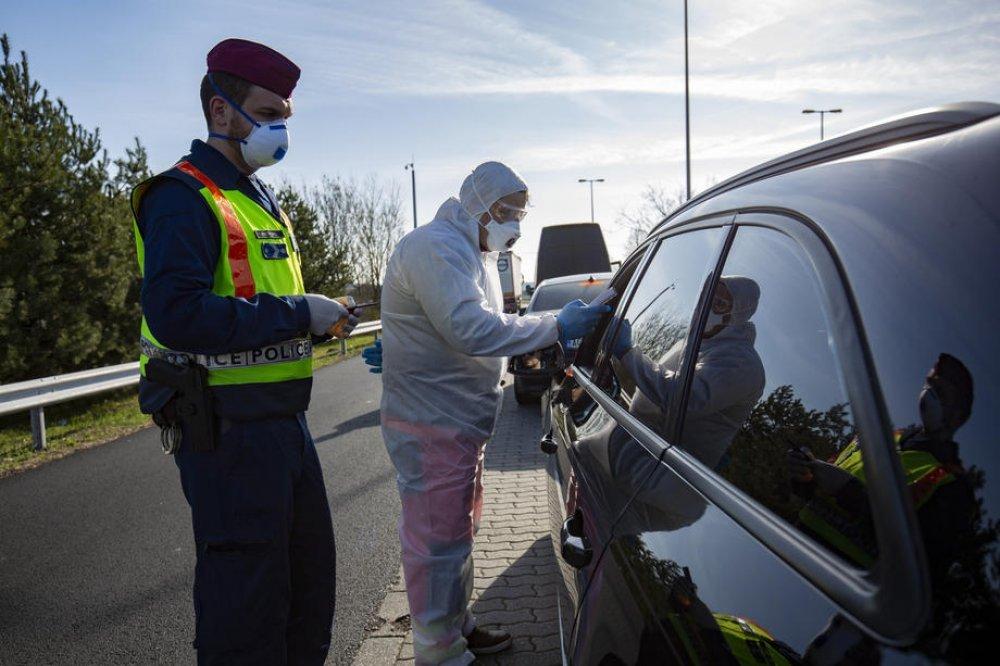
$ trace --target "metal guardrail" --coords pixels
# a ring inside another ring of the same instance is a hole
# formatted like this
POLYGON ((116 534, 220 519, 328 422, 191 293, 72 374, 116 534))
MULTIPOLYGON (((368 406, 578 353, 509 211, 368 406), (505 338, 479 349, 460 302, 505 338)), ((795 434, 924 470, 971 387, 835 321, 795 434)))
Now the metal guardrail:
MULTIPOLYGON (((32 435, 35 450, 43 450, 46 445, 44 407, 136 385, 139 381, 138 362, 132 362, 112 366, 0 385, 0 416, 30 410, 32 435)), ((350 338, 375 333, 376 338, 382 329, 381 320, 360 323, 352 332, 350 338)), ((343 338, 340 342, 340 354, 347 354, 347 341, 343 338)))

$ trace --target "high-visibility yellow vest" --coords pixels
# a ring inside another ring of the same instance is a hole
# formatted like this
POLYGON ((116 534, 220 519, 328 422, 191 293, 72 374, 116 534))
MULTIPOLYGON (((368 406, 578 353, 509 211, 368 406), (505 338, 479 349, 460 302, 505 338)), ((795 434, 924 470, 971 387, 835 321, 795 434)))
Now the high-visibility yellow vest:
MULTIPOLYGON (((212 292, 219 296, 249 299, 259 292, 279 296, 305 294, 298 254, 291 223, 282 211, 283 225, 258 204, 238 190, 223 190, 191 163, 182 161, 172 168, 197 180, 202 186, 199 191, 214 214, 220 227, 221 248, 214 274, 212 292)), ((208 383, 213 386, 270 383, 309 378, 312 374, 312 345, 309 337, 292 339, 257 349, 237 350, 225 354, 197 355, 167 348, 155 339, 143 315, 141 326, 140 349, 140 370, 145 376, 145 365, 151 357, 187 357, 208 368, 208 383)), ((133 190, 131 200, 133 216, 137 216, 142 198, 156 180, 167 175, 169 171, 142 182, 133 190)), ((144 242, 135 219, 133 223, 140 274, 144 268, 144 242)))
POLYGON ((774 638, 765 630, 751 621, 737 616, 715 613, 713 616, 722 633, 728 648, 738 663, 742 665, 755 664, 778 666, 787 665, 791 663, 782 652, 776 648, 774 638))
MULTIPOLYGON (((785 666, 791 663, 782 651, 777 648, 773 637, 765 630, 751 621, 737 616, 713 612, 712 616, 725 642, 725 647, 736 663, 743 665, 756 664, 775 666, 785 666)), ((674 638, 678 639, 690 663, 705 666, 719 659, 718 652, 714 658, 698 647, 706 640, 718 640, 717 635, 712 632, 704 632, 703 628, 690 621, 683 613, 669 613, 667 617, 674 630, 674 638)))
MULTIPOLYGON (((865 538, 868 532, 869 516, 851 515, 837 504, 835 497, 824 495, 810 501, 799 513, 799 519, 825 541, 855 563, 867 567, 874 563, 878 546, 871 540, 875 537, 865 538)), ((898 430, 894 436, 896 451, 905 474, 907 486, 916 510, 926 503, 937 489, 955 480, 955 476, 930 453, 925 451, 900 449, 903 432, 898 430)), ((867 485, 859 442, 855 438, 839 454, 833 464, 848 472, 862 483, 867 485)))

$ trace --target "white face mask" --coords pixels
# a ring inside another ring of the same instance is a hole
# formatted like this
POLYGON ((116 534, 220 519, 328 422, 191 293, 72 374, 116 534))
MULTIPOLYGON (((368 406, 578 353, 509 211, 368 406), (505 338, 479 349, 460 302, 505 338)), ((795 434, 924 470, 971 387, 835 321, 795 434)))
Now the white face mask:
MULTIPOLYGON (((502 223, 494 218, 489 208, 479 194, 473 177, 472 184, 473 190, 480 203, 486 210, 486 214, 490 215, 490 221, 484 225, 477 221, 477 223, 487 231, 486 247, 488 251, 495 252, 507 250, 520 238, 520 220, 523 214, 519 217, 502 223)), ((527 212, 522 209, 514 209, 500 201, 499 205, 523 213, 527 212)))
POLYGON ((728 313, 721 314, 710 310, 705 326, 704 331, 709 332, 713 331, 718 326, 727 324, 726 318, 728 313))
POLYGON ((254 126, 246 138, 242 139, 221 134, 210 132, 208 136, 239 142, 242 156, 248 166, 255 170, 262 167, 273 165, 282 159, 288 151, 289 143, 289 136, 286 119, 282 119, 261 123, 248 114, 241 106, 233 101, 218 88, 209 73, 209 80, 216 92, 220 96, 254 126))
POLYGON ((933 387, 925 383, 919 396, 919 411, 924 430, 929 434, 937 434, 945 431, 945 423, 943 406, 937 393, 933 387))
POLYGON ((520 237, 520 223, 516 221, 512 221, 500 224, 496 219, 492 219, 486 224, 479 223, 487 232, 486 245, 488 250, 494 252, 508 250, 520 237))
POLYGON ((287 152, 289 145, 289 135, 286 121, 284 119, 264 124, 256 123, 248 136, 241 143, 241 152, 244 159, 251 168, 255 169, 275 164, 282 159, 287 152))

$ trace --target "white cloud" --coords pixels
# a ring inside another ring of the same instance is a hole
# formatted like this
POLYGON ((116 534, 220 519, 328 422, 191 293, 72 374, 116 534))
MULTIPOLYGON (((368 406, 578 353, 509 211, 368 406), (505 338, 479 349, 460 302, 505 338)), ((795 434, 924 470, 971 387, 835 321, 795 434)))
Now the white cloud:
MULTIPOLYGON (((316 55, 309 71, 330 89, 347 96, 360 94, 447 97, 487 95, 567 96, 602 118, 624 118, 603 96, 626 94, 669 96, 683 94, 679 23, 652 44, 648 33, 639 41, 588 38, 567 46, 546 33, 544 25, 533 25, 500 9, 472 0, 449 0, 435 3, 391 4, 373 10, 369 4, 328 7, 301 3, 282 10, 311 18, 294 38, 302 51, 316 55)), ((758 0, 754 2, 701 2, 692 8, 692 94, 701 97, 759 102, 795 101, 823 95, 936 94, 959 98, 995 88, 1000 64, 1000 6, 987 8, 975 3, 956 4, 856 1, 832 5, 790 0, 758 0)), ((663 21, 663 9, 650 5, 628 18, 637 28, 654 21, 663 21)))
MULTIPOLYGON (((684 136, 679 133, 669 137, 653 138, 646 134, 623 133, 590 140, 559 141, 548 144, 525 147, 513 152, 511 159, 520 169, 534 171, 580 170, 605 167, 680 164, 685 161, 684 136)), ((756 133, 734 127, 712 133, 709 137, 695 135, 696 156, 699 161, 732 160, 743 162, 763 161, 802 148, 815 140, 816 124, 798 122, 794 125, 774 132, 756 133)))

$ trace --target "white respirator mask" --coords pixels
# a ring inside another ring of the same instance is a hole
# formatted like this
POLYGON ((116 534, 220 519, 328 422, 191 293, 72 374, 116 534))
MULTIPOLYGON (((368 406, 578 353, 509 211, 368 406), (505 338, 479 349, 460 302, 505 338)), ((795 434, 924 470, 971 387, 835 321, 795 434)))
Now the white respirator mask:
POLYGON ((486 246, 488 251, 495 252, 509 250, 521 236, 520 223, 527 211, 523 209, 513 207, 500 201, 500 206, 511 211, 516 218, 505 222, 498 221, 490 211, 491 207, 486 205, 479 193, 473 177, 472 184, 473 190, 480 203, 486 210, 491 219, 485 224, 477 220, 477 224, 487 230, 486 246))
POLYGON ((704 329, 706 331, 711 331, 720 325, 724 326, 728 324, 728 313, 722 314, 710 311, 704 329))
POLYGON ((241 152, 244 159, 250 167, 256 169, 261 167, 270 166, 281 160, 287 152, 289 145, 289 135, 286 120, 281 120, 263 124, 255 122, 253 128, 248 136, 240 142, 241 152))
POLYGON ((520 227, 520 223, 516 221, 501 223, 492 218, 486 225, 479 224, 487 231, 486 245, 488 250, 492 252, 504 251, 510 249, 521 236, 520 227))
POLYGON ((209 80, 216 92, 251 123, 253 127, 247 137, 242 139, 212 132, 208 136, 239 142, 242 156, 248 166, 255 170, 259 168, 273 165, 282 159, 288 151, 289 143, 289 136, 286 119, 281 119, 265 123, 256 120, 243 110, 241 106, 233 101, 219 89, 209 73, 209 80))

